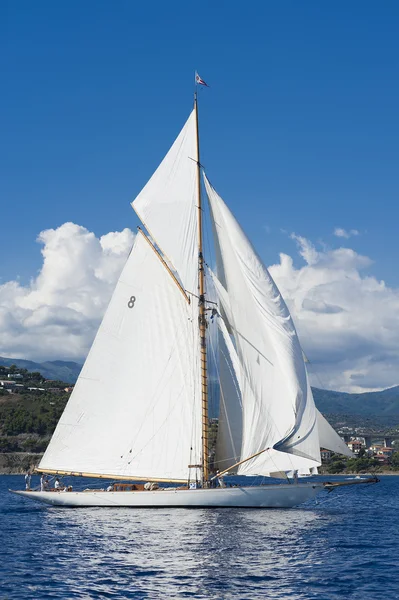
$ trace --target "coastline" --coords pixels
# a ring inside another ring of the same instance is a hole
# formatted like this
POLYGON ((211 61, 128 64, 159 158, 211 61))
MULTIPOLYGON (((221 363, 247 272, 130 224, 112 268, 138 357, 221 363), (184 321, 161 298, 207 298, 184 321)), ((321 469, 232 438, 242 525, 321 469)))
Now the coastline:
POLYGON ((399 476, 399 471, 379 471, 381 472, 369 473, 357 473, 353 472, 343 473, 329 473, 321 474, 319 475, 325 477, 332 476, 378 476, 376 477, 383 475, 395 476, 399 476))
POLYGON ((34 465, 38 465, 44 453, 16 452, 11 452, 9 453, 0 453, 0 475, 21 475, 26 473, 28 469, 33 469, 34 465))
MULTIPOLYGON (((24 475, 28 469, 32 469, 40 463, 43 453, 19 452, 11 452, 9 453, 0 453, 0 475, 24 475)), ((328 473, 322 472, 317 475, 324 478, 341 476, 344 477, 348 476, 352 477, 359 476, 379 476, 383 475, 392 476, 399 476, 399 471, 387 470, 383 470, 376 472, 366 472, 362 473, 352 472, 328 473)))

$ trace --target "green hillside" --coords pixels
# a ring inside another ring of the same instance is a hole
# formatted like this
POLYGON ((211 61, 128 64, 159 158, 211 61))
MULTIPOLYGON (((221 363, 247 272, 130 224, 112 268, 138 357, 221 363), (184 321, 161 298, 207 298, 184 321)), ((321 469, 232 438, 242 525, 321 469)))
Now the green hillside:
POLYGON ((82 367, 82 365, 75 362, 58 360, 39 363, 24 359, 0 357, 0 365, 7 366, 15 365, 21 368, 27 369, 29 371, 40 372, 44 378, 58 380, 68 383, 75 383, 82 367))
POLYGON ((382 391, 359 393, 355 394, 312 388, 315 402, 319 410, 324 414, 343 414, 358 415, 364 417, 371 417, 375 416, 382 417, 395 417, 399 422, 399 385, 382 391))
POLYGON ((21 367, 0 365, 0 452, 40 452, 44 451, 67 402, 70 396, 69 384, 63 381, 45 379, 39 371, 31 372, 21 367))

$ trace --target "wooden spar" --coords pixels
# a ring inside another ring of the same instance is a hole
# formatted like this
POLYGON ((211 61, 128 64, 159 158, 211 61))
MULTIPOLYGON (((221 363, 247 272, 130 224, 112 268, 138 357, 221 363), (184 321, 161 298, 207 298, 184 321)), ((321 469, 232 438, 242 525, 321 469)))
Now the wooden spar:
POLYGON ((140 227, 138 227, 139 232, 144 238, 150 246, 168 272, 188 303, 190 304, 191 300, 182 286, 166 262, 156 248, 149 238, 148 238, 140 227))
MULTIPOLYGON (((174 266, 173 263, 167 255, 163 250, 159 244, 144 220, 136 209, 134 205, 134 202, 132 202, 131 205, 134 211, 148 233, 151 239, 155 241, 156 245, 156 248, 152 242, 150 242, 153 246, 158 255, 161 257, 160 252, 162 253, 163 257, 165 257, 169 263, 173 268, 174 271, 177 271, 174 266), (157 249, 158 247, 159 251, 157 249)), ((148 237, 143 233, 148 241, 150 241, 148 237)), ((173 271, 171 271, 172 275, 173 271)), ((165 265, 167 266, 166 262, 165 265)), ((137 228, 140 229, 140 227, 137 228)))
POLYGON ((48 469, 44 469, 37 467, 33 470, 38 473, 43 473, 51 475, 64 475, 85 477, 94 478, 118 480, 141 481, 173 483, 187 483, 187 479, 175 479, 159 478, 136 476, 132 475, 128 476, 117 475, 111 474, 103 474, 93 473, 79 472, 60 470, 48 469))
POLYGON ((265 452, 271 448, 267 448, 265 449, 260 451, 238 462, 234 464, 230 467, 218 473, 213 477, 210 479, 213 480, 221 476, 222 476, 234 468, 242 464, 259 455, 265 452))
POLYGON ((202 404, 202 457, 203 481, 207 482, 209 478, 209 471, 208 418, 208 400, 207 375, 206 327, 205 298, 204 264, 202 237, 203 239, 202 228, 201 180, 200 150, 199 141, 198 108, 197 99, 197 91, 195 91, 194 98, 194 107, 196 119, 197 170, 197 189, 198 211, 198 264, 199 274, 198 278, 199 292, 199 319, 200 343, 201 392, 202 404))
POLYGON ((366 479, 361 479, 363 478, 348 481, 346 480, 342 481, 330 482, 324 482, 323 485, 329 492, 336 488, 344 486, 363 484, 374 484, 380 481, 375 475, 374 477, 370 477, 366 479))

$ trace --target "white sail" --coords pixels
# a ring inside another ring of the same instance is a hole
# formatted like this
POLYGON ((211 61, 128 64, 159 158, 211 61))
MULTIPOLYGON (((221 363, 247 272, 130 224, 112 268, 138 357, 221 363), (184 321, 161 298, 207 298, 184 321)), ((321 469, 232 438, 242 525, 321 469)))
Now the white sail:
POLYGON ((189 473, 188 465, 201 463, 201 417, 198 328, 198 315, 195 303, 188 303, 187 298, 144 235, 138 234, 132 251, 121 274, 108 308, 74 390, 40 465, 40 469, 165 480, 187 481, 189 473))
POLYGON ((345 442, 331 426, 321 413, 317 409, 317 423, 319 435, 320 444, 321 448, 324 448, 332 451, 349 457, 353 457, 353 453, 349 449, 345 442))
MULTIPOLYGON (((243 424, 242 389, 246 389, 246 394, 250 393, 248 386, 242 387, 242 377, 246 377, 240 366, 240 361, 223 319, 219 318, 218 323, 222 335, 220 371, 221 401, 218 432, 216 457, 217 467, 222 470, 228 468, 246 457, 241 455, 243 424)), ((309 472, 318 463, 271 448, 257 458, 256 467, 249 461, 239 466, 237 474, 246 475, 259 474, 277 477, 284 477, 286 472, 292 472, 296 470, 309 472)), ((226 294, 214 275, 215 287, 223 296, 226 301, 226 294)))
POLYGON ((182 130, 167 154, 151 178, 133 202, 132 206, 156 243, 171 262, 177 272, 184 287, 191 292, 197 293, 198 285, 198 258, 197 175, 196 119, 194 109, 182 130))
MULTIPOLYGON (((219 328, 222 334, 223 346, 221 352, 220 379, 221 393, 224 399, 220 410, 218 444, 216 457, 220 462, 221 467, 228 464, 232 456, 237 456, 237 452, 232 452, 232 448, 240 448, 242 440, 242 417, 240 413, 242 409, 240 377, 242 377, 239 358, 228 333, 224 319, 218 318, 219 328), (233 378, 238 382, 234 385, 233 378)), ((320 447, 351 457, 353 455, 345 443, 319 411, 316 408, 316 417, 320 447)), ((215 289, 225 308, 225 315, 231 315, 231 308, 226 291, 214 273, 210 271, 215 289)), ((317 467, 310 467, 310 473, 317 472, 317 467)), ((308 379, 308 394, 313 396, 308 379)), ((309 469, 299 469, 303 473, 309 472, 309 469)), ((237 458, 235 463, 241 459, 237 458)))
POLYGON ((217 241, 217 250, 223 265, 217 265, 218 271, 222 270, 229 304, 220 299, 234 337, 242 374, 239 378, 242 394, 243 414, 242 459, 264 450, 269 450, 240 465, 238 473, 243 474, 269 474, 274 471, 313 467, 320 464, 320 454, 315 406, 311 395, 301 349, 290 314, 274 282, 227 206, 205 178, 205 184, 211 207, 217 241))
POLYGON ((242 435, 242 409, 240 387, 237 377, 239 371, 238 358, 229 335, 223 319, 218 318, 219 334, 219 364, 220 398, 219 418, 215 460, 218 469, 223 470, 239 462, 241 457, 242 435))

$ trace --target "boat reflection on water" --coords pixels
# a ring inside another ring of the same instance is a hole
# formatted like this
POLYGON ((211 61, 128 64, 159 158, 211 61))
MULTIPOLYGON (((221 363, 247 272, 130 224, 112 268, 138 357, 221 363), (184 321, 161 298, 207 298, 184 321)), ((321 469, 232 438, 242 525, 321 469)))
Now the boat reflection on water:
POLYGON ((45 527, 58 533, 61 560, 69 560, 72 552, 74 563, 82 565, 71 574, 71 584, 82 576, 85 588, 103 594, 123 594, 127 597, 152 597, 162 591, 164 597, 178 598, 177 583, 187 595, 197 598, 224 597, 222 591, 227 589, 241 598, 253 598, 259 594, 259 585, 274 586, 278 580, 278 589, 273 597, 295 598, 295 576, 288 567, 293 559, 310 569, 317 560, 318 550, 310 548, 307 541, 310 531, 323 527, 328 519, 322 511, 301 509, 267 511, 234 509, 225 510, 145 509, 141 510, 92 508, 76 510, 61 509, 43 512, 45 527), (220 587, 221 596, 213 595, 220 587))

